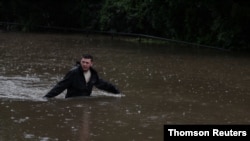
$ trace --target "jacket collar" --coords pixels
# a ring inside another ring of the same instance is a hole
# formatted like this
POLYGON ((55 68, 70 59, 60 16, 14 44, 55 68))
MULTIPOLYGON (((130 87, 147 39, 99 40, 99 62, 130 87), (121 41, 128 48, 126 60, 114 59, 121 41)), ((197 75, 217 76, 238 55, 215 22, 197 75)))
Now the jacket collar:
MULTIPOLYGON (((97 71, 92 67, 90 67, 90 70, 92 74, 97 74, 97 71)), ((83 69, 82 69, 81 65, 78 65, 79 69, 80 69, 81 73, 83 73, 83 69)))

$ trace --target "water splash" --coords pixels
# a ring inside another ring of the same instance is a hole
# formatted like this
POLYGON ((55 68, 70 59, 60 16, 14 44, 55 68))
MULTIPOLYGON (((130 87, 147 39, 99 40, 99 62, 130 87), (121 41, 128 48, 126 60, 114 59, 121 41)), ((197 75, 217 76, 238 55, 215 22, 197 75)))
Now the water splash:
POLYGON ((16 76, 12 77, 0 76, 0 86, 1 84, 0 91, 0 98, 16 99, 21 100, 30 100, 39 101, 43 101, 45 100, 41 97, 49 90, 47 88, 43 86, 40 79, 36 77, 26 77, 16 76))
POLYGON ((121 97, 125 97, 125 95, 123 94, 115 94, 109 93, 102 91, 96 90, 98 91, 93 91, 91 95, 91 96, 96 97, 101 97, 99 96, 103 97, 102 96, 112 97, 116 97, 120 98, 121 97))
MULTIPOLYGON (((47 100, 42 97, 52 88, 50 85, 52 80, 42 80, 39 78, 35 76, 28 76, 24 77, 20 76, 9 77, 5 76, 0 76, 0 99, 2 98, 20 100, 24 100, 41 101, 45 101, 47 100)), ((93 91, 93 92, 91 96, 96 97, 106 96, 109 97, 123 97, 126 95, 122 94, 112 94, 105 92, 97 90, 93 91)), ((64 99, 66 91, 64 91, 64 92, 55 98, 64 99)), ((56 78, 52 78, 53 82, 56 78)))

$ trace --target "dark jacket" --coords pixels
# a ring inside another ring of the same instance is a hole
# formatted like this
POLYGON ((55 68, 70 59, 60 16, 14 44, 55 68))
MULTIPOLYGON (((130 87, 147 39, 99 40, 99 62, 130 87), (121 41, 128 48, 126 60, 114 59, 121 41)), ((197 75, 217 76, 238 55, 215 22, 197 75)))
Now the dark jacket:
POLYGON ((79 65, 77 65, 66 74, 63 79, 54 86, 44 97, 50 98, 58 95, 64 91, 66 88, 67 90, 67 92, 65 98, 80 96, 90 96, 93 86, 97 87, 99 89, 112 93, 117 94, 121 92, 113 85, 112 84, 101 79, 99 77, 96 71, 92 68, 90 68, 91 74, 90 82, 86 83, 85 76, 84 78, 82 67, 79 65))

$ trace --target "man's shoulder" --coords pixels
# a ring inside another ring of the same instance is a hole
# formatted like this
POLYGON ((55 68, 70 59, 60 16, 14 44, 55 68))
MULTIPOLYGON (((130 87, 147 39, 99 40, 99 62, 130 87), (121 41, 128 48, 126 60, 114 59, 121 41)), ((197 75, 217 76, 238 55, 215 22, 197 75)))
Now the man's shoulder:
POLYGON ((80 68, 80 66, 78 65, 74 66, 70 69, 70 72, 77 72, 81 71, 80 68))

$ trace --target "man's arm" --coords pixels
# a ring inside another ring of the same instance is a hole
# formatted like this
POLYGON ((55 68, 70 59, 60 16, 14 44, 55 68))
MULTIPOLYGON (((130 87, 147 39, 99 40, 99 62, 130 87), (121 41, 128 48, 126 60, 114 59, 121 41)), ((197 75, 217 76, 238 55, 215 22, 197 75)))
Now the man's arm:
POLYGON ((103 80, 104 79, 99 79, 95 85, 97 88, 111 93, 118 94, 121 92, 112 84, 108 82, 103 80))
POLYGON ((60 94, 61 93, 70 86, 72 79, 71 80, 72 74, 72 72, 68 72, 63 79, 56 84, 44 97, 47 98, 51 98, 56 96, 60 94))

